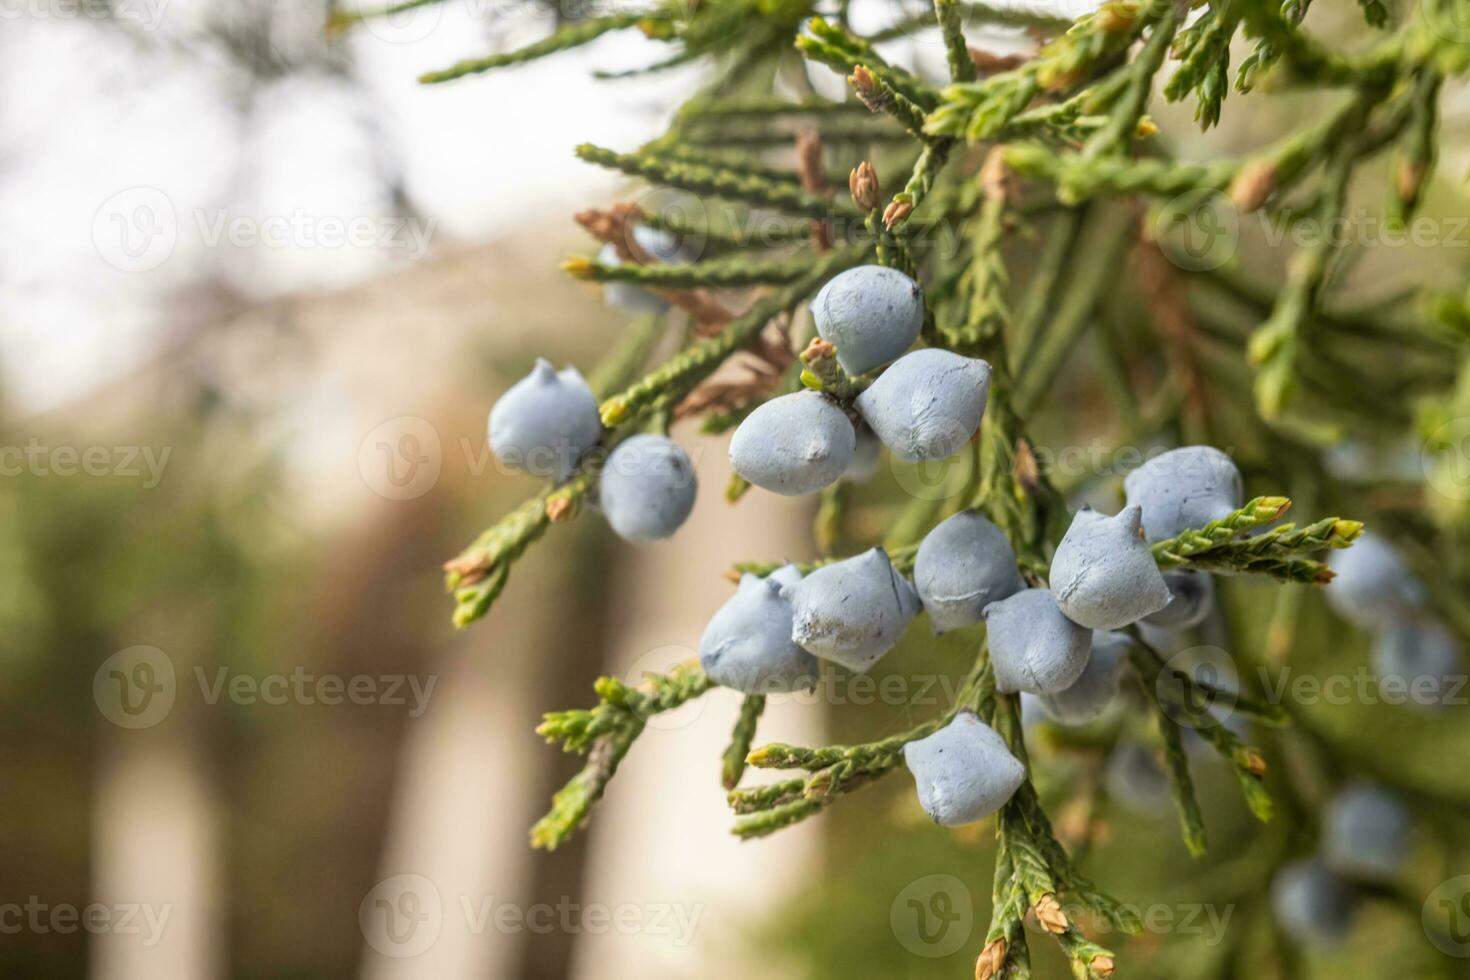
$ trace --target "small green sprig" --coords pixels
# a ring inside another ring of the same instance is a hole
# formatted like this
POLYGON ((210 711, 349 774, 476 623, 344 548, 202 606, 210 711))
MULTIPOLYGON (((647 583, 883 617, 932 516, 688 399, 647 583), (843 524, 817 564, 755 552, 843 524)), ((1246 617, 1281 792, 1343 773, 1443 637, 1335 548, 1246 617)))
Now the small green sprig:
POLYGON ((736 724, 732 732, 730 743, 722 758, 722 784, 727 791, 732 790, 739 784, 746 767, 746 761, 755 737, 759 719, 766 706, 766 697, 761 695, 747 695, 742 701, 736 724))
POLYGON ((1288 522, 1254 536, 1243 536, 1245 532, 1280 519, 1290 507, 1289 499, 1281 497, 1259 497, 1225 517, 1151 546, 1156 560, 1162 569, 1185 568, 1228 573, 1261 573, 1286 580, 1323 584, 1331 579, 1332 572, 1313 556, 1325 550, 1349 547, 1363 531, 1361 522, 1330 517, 1300 528, 1288 522))
POLYGON ((755 207, 766 207, 809 218, 857 217, 856 212, 840 203, 808 193, 784 182, 683 160, 669 158, 650 152, 622 154, 590 144, 581 144, 576 151, 578 157, 590 163, 677 189, 742 202, 755 207))
POLYGON ((775 258, 756 258, 741 254, 727 259, 676 265, 668 263, 644 266, 633 263, 604 264, 582 256, 575 256, 563 262, 562 269, 575 278, 595 282, 627 282, 656 288, 679 289, 716 287, 723 288, 752 285, 780 285, 804 278, 810 271, 810 260, 808 255, 786 256, 775 258))
POLYGON ((593 686, 601 701, 593 708, 548 713, 536 731, 552 744, 560 743, 565 751, 588 754, 587 765, 554 795, 550 811, 530 829, 532 846, 553 851, 585 823, 624 759, 652 716, 672 710, 704 694, 714 686, 695 662, 677 664, 666 674, 649 674, 635 687, 611 677, 602 677, 593 686))
POLYGON ((496 69, 526 63, 587 44, 610 32, 633 27, 645 18, 643 14, 628 14, 567 23, 542 40, 517 50, 461 61, 444 69, 425 73, 418 78, 421 84, 439 84, 496 69))

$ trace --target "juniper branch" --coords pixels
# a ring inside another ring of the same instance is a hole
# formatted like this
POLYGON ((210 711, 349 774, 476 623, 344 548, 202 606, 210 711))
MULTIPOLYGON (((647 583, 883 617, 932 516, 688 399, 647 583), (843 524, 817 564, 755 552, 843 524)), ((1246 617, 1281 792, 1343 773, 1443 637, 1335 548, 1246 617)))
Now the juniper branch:
POLYGON ((854 217, 855 212, 839 203, 806 193, 799 188, 761 177, 646 153, 621 154, 589 144, 582 144, 576 150, 578 157, 588 162, 677 189, 739 201, 757 207, 768 207, 805 217, 817 218, 854 217))
POLYGON ((554 795, 550 811, 531 828, 531 840, 534 847, 553 850, 587 822, 590 813, 605 792, 622 761, 644 729, 650 717, 676 708, 704 694, 714 686, 695 662, 675 665, 666 675, 650 674, 634 687, 610 677, 600 678, 594 686, 600 700, 597 707, 548 713, 536 732, 551 743, 560 742, 565 751, 588 753, 587 766, 554 795))
POLYGON ((522 64, 589 43, 607 33, 632 27, 644 19, 645 14, 625 14, 564 24, 546 38, 518 50, 461 61, 445 69, 425 73, 418 78, 421 84, 438 84, 504 67, 522 64))

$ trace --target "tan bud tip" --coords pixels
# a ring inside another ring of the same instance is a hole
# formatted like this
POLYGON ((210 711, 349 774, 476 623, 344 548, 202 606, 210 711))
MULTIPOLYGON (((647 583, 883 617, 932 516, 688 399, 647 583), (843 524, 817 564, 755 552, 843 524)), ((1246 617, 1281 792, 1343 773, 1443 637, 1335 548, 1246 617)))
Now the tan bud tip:
POLYGON ((865 211, 872 211, 879 206, 881 199, 881 188, 875 168, 867 161, 862 161, 849 175, 849 188, 853 199, 859 208, 865 211))
POLYGON ((884 211, 882 218, 886 229, 891 230, 906 219, 915 207, 911 201, 895 198, 884 211))
POLYGON ((1408 160, 1400 160, 1396 169, 1395 178, 1396 191, 1398 198, 1401 203, 1407 204, 1417 199, 1421 187, 1427 173, 1427 169, 1423 164, 1408 160))
POLYGON ((1115 964, 1114 959, 1110 956, 1103 955, 1095 957, 1091 962, 1090 967, 1093 973, 1100 978, 1109 978, 1115 973, 1115 964))
POLYGON ((800 356, 801 361, 806 364, 810 364, 814 361, 835 357, 836 347, 829 342, 819 337, 814 337, 800 356))
POLYGON ((1035 908, 1037 919, 1048 932, 1059 935, 1064 933, 1070 928, 1070 923, 1054 894, 1046 893, 1036 903, 1035 908))
POLYGON ((1275 189, 1278 182, 1278 174, 1276 166, 1268 161, 1259 161, 1246 164, 1231 184, 1229 195, 1236 207, 1245 212, 1258 210, 1275 189))
POLYGON ((867 67, 860 65, 855 67, 848 79, 860 97, 872 95, 876 89, 877 85, 876 77, 867 67))
POLYGON ((547 500, 545 511, 547 517, 553 523, 561 523, 571 518, 575 510, 575 505, 569 497, 562 495, 558 495, 547 500))
POLYGON ((975 974, 976 980, 990 980, 998 974, 1004 965, 1007 953, 1007 944, 1005 939, 1001 938, 988 943, 977 959, 975 974))
POLYGON ((1245 750, 1243 764, 1244 768, 1253 775, 1257 777, 1264 777, 1268 767, 1265 759, 1257 749, 1249 748, 1245 750))

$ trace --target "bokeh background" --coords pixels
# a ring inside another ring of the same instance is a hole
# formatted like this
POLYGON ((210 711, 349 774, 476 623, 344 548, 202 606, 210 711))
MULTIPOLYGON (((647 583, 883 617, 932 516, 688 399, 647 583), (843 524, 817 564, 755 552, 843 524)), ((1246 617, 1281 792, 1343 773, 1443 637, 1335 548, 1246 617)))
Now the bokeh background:
MULTIPOLYGON (((594 248, 569 215, 630 190, 571 155, 584 140, 625 150, 655 136, 700 73, 697 65, 642 78, 595 80, 659 57, 653 43, 622 33, 565 57, 434 89, 414 84, 419 72, 542 36, 560 14, 540 4, 447 2, 329 39, 324 4, 221 0, 20 1, 0 8, 0 663, 0 971, 7 976, 135 978, 967 977, 989 921, 990 835, 929 826, 903 773, 772 839, 742 845, 729 835, 718 764, 739 699, 722 691, 661 721, 640 740, 586 834, 553 855, 530 851, 525 831, 578 764, 532 734, 542 711, 586 704, 599 673, 632 677, 691 656, 735 559, 810 556, 810 507, 756 493, 728 510, 724 441, 681 430, 704 487, 692 521, 672 541, 634 550, 591 519, 557 530, 524 560, 488 621, 456 633, 438 566, 535 485, 497 469, 484 446, 484 413, 538 355, 588 368, 628 319, 555 270, 559 258, 594 248), (389 906, 421 930, 406 946, 373 924, 389 906)), ((1297 961, 1278 940, 1260 886, 1312 829, 1290 802, 1270 827, 1255 826, 1222 767, 1198 766, 1215 848, 1203 863, 1187 858, 1170 810, 1108 803, 1097 753, 1035 735, 1074 845, 1088 849, 1087 872, 1122 899, 1159 912, 1143 938, 1118 942, 1131 976, 1467 976, 1470 967, 1428 944, 1418 907, 1435 883, 1467 873, 1470 731, 1464 708, 1434 715, 1352 702, 1309 709, 1313 737, 1273 744, 1295 800, 1318 801, 1316 737, 1346 747, 1367 772, 1394 778, 1419 806, 1423 841, 1401 893, 1368 904, 1346 949, 1297 961)), ((877 738, 942 708, 943 685, 912 706, 863 688, 771 707, 761 741, 877 738)), ((1333 676, 1365 666, 1368 642, 1306 595, 1291 664, 1297 676, 1333 676)), ((1470 235, 1456 245, 1376 254, 1367 290, 1380 299, 1432 282, 1464 284, 1470 235)), ((1052 448, 1117 442, 1082 349, 1045 434, 1052 448)), ((1228 106, 1223 130, 1176 147, 1189 157, 1255 146, 1313 110, 1288 99, 1228 106)), ((1470 157, 1470 98, 1447 91, 1441 173, 1426 208, 1442 218, 1470 214, 1459 180, 1470 157)), ((878 675, 946 678, 962 663, 958 646, 914 634, 878 675)), ((1238 630, 1222 646, 1264 645, 1269 587, 1240 584, 1225 591, 1238 630)), ((854 512, 881 534, 884 500, 905 490, 886 472, 854 512)), ((922 37, 898 42, 896 55, 940 71, 943 50, 922 37)), ((1119 473, 1100 464, 1075 489, 1115 502, 1119 473)), ((1248 231, 1240 246, 1260 268, 1280 265, 1248 231)), ((1245 450, 1251 491, 1292 492, 1263 482, 1245 450)), ((1065 975, 1037 942, 1040 975, 1065 975)), ((1186 135, 1187 109, 1156 113, 1186 135)), ((812 79, 839 96, 840 78, 812 79)))

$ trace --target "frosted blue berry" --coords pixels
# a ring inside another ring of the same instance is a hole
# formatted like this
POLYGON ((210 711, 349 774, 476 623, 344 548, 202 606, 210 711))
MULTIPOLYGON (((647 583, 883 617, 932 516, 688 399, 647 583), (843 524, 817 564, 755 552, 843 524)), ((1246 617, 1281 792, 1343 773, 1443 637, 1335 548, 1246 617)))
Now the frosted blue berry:
POLYGON ((819 336, 836 347, 836 356, 844 371, 853 376, 865 374, 899 357, 915 342, 923 326, 924 306, 921 288, 912 278, 892 268, 876 265, 864 265, 843 272, 828 282, 813 299, 811 309, 819 336))
POLYGON ((1036 694, 1050 694, 1065 690, 1077 681, 1087 666, 1092 644, 1092 632, 1063 615, 1051 593, 1044 589, 1025 589, 986 607, 982 616, 987 624, 990 653, 998 689, 1007 693, 1026 691, 1036 694))
POLYGON ((922 605, 912 587, 892 566, 887 553, 878 547, 851 558, 821 567, 782 592, 790 599, 794 615, 791 639, 816 656, 860 672, 870 668, 896 644, 922 605))
POLYGON ((548 361, 539 358, 531 373, 513 386, 495 403, 489 415, 489 444, 492 451, 503 464, 530 474, 560 482, 569 479, 581 457, 600 440, 602 429, 596 398, 582 376, 572 367, 557 373, 548 361))
POLYGON ((1127 504, 1142 507, 1142 522, 1149 543, 1171 538, 1185 531, 1224 517, 1242 505, 1243 488, 1240 473, 1228 455, 1211 446, 1189 446, 1172 450, 1153 458, 1128 474, 1124 482, 1127 504))
POLYGON ((1138 743, 1126 742, 1118 744, 1108 759, 1104 779, 1110 797, 1136 813, 1144 815, 1155 815, 1166 811, 1171 805, 1171 784, 1168 776, 1151 750, 1138 743))
POLYGON ((1464 670, 1459 642, 1453 634, 1441 624, 1430 621, 1391 622, 1374 639, 1372 660, 1382 699, 1387 703, 1402 704, 1425 710, 1437 710, 1453 697, 1462 696, 1465 685, 1464 670))
POLYGON ((1105 631, 1093 631, 1090 657, 1086 667, 1077 681, 1063 691, 1039 696, 1039 700, 1048 717, 1064 726, 1081 726, 1090 724, 1101 718, 1117 698, 1124 665, 1132 641, 1127 635, 1105 631))
POLYGON ((1004 533, 988 519, 974 511, 963 511, 938 524, 923 540, 917 552, 914 570, 914 583, 936 635, 978 623, 985 607, 992 602, 1006 598, 1023 588, 1014 553, 1004 533))
MULTIPOLYGON (((661 313, 668 309, 669 304, 659 296, 632 282, 610 281, 603 284, 603 297, 607 304, 630 314, 661 313)), ((639 224, 633 227, 631 234, 635 243, 652 258, 662 263, 683 265, 694 259, 675 236, 666 231, 639 224)), ((609 242, 599 251, 598 262, 613 267, 621 265, 621 257, 616 247, 609 242)))
POLYGON ((1410 812, 1396 796, 1379 785, 1364 781, 1346 787, 1332 798, 1326 809, 1324 820, 1323 854, 1325 862, 1338 874, 1369 880, 1391 880, 1399 874, 1408 859, 1411 847, 1412 818, 1410 812))
POLYGON ((1285 866, 1278 872, 1272 884, 1272 904, 1277 922, 1287 934, 1302 944, 1314 946, 1332 946, 1341 942, 1348 933, 1357 901, 1357 896, 1351 885, 1335 874, 1317 858, 1296 861, 1285 866))
POLYGON ((699 646, 701 664, 706 674, 717 684, 749 694, 774 694, 810 689, 815 685, 819 669, 816 659, 792 640, 793 611, 790 602, 781 594, 784 587, 800 581, 800 574, 790 565, 764 579, 748 574, 742 577, 737 592, 711 618, 699 646))
POLYGON ((1112 518, 1086 508, 1078 512, 1055 552, 1050 571, 1050 586, 1063 615, 1088 629, 1117 630, 1166 607, 1171 596, 1147 543, 1141 538, 1141 508, 1132 504, 1112 518))
POLYGON ((813 493, 827 486, 842 476, 854 457, 856 438, 853 426, 846 415, 834 402, 817 392, 804 391, 775 398, 759 406, 741 424, 732 437, 729 449, 732 466, 739 475, 753 484, 776 493, 792 496, 813 493))
POLYGON ((995 812, 1012 797, 1025 778, 1025 767, 1012 755, 1001 736, 972 713, 965 711, 958 713, 950 723, 927 737, 907 743, 904 748, 905 763, 914 777, 920 803, 931 819, 943 826, 954 827, 978 821, 995 812))
POLYGON ((1171 596, 1170 602, 1162 609, 1143 618, 1142 623, 1153 629, 1180 630, 1191 628, 1203 622, 1214 608, 1215 598, 1215 589, 1213 577, 1203 572, 1188 569, 1165 572, 1162 576, 1171 596))
POLYGON ((1380 535, 1368 530, 1355 540, 1349 548, 1333 550, 1326 560, 1335 577, 1326 585, 1325 595, 1332 608, 1343 618, 1363 628, 1378 629, 1413 616, 1424 601, 1424 587, 1411 573, 1396 548, 1380 535))
POLYGON ((991 371, 989 363, 937 348, 924 348, 903 356, 855 399, 855 407, 882 441, 896 456, 909 461, 945 459, 960 450, 977 431, 986 405, 991 371))
POLYGON ((611 453, 602 472, 599 487, 599 504, 610 525, 619 536, 631 541, 652 541, 672 535, 690 515, 696 497, 697 483, 693 467, 685 451, 672 440, 660 435, 640 434, 624 440, 611 453))

